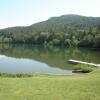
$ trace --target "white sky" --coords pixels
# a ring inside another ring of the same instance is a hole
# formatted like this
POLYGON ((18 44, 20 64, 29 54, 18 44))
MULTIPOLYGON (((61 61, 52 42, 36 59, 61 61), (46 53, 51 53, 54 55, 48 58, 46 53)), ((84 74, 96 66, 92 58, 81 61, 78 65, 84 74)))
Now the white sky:
POLYGON ((34 23, 46 20, 51 17, 63 15, 68 14, 77 14, 87 16, 93 16, 100 17, 100 0, 0 0, 0 29, 3 28, 17 26, 25 26, 30 25, 34 23))

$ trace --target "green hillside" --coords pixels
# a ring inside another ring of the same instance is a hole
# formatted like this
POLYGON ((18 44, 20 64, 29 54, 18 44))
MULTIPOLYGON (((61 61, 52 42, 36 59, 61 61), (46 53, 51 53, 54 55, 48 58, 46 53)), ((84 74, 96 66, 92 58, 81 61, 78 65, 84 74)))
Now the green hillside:
POLYGON ((100 17, 88 17, 77 15, 62 15, 64 16, 57 17, 53 17, 45 21, 37 23, 27 27, 16 27, 8 28, 0 30, 0 42, 5 43, 3 42, 18 43, 27 43, 44 45, 55 45, 76 46, 94 47, 100 47, 100 17))

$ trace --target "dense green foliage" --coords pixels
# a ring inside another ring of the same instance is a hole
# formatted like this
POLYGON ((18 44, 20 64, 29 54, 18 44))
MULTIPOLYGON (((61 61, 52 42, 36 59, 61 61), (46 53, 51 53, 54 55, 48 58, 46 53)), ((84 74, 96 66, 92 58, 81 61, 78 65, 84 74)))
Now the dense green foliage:
POLYGON ((36 75, 32 77, 25 78, 8 78, 0 77, 0 100, 34 100, 100 100, 100 70, 98 70, 91 73, 83 75, 79 74, 80 75, 67 75, 63 76, 49 75, 36 75))
POLYGON ((82 71, 84 73, 92 72, 92 71, 96 69, 97 68, 95 68, 92 66, 87 65, 83 64, 79 64, 75 66, 74 69, 74 70, 78 71, 82 71))
POLYGON ((26 27, 16 27, 4 29, 0 30, 0 42, 5 43, 27 43, 43 45, 57 45, 74 46, 91 47, 100 47, 100 17, 87 17, 76 15, 66 15, 59 17, 55 17, 51 18, 46 21, 34 24, 30 26, 26 27))

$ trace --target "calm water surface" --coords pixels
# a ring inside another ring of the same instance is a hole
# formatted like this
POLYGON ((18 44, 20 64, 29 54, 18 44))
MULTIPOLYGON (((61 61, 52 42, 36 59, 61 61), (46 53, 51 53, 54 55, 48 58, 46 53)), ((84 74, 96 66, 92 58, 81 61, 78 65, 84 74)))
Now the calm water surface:
POLYGON ((99 50, 89 49, 85 49, 69 48, 61 47, 63 48, 55 47, 45 47, 41 46, 25 45, 14 45, 4 44, 0 44, 0 72, 17 73, 38 73, 43 73, 60 74, 71 74, 73 69, 74 65, 69 64, 67 61, 70 59, 80 60, 89 62, 98 63, 99 65, 100 61, 100 52, 99 50))

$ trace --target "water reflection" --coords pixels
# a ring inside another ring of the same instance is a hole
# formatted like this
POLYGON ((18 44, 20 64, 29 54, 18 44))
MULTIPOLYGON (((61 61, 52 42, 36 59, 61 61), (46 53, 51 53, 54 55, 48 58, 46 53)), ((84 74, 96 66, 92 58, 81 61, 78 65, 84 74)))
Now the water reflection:
POLYGON ((99 50, 97 51, 89 49, 84 49, 70 48, 60 47, 62 48, 56 47, 45 47, 41 46, 27 45, 17 45, 1 44, 0 47, 0 70, 6 71, 11 72, 9 71, 16 72, 37 72, 58 73, 66 73, 70 72, 69 70, 73 69, 73 66, 67 63, 67 60, 72 59, 80 60, 85 61, 97 63, 100 63, 100 58, 99 60, 100 52, 99 50), (7 56, 9 57, 4 57, 7 56))

